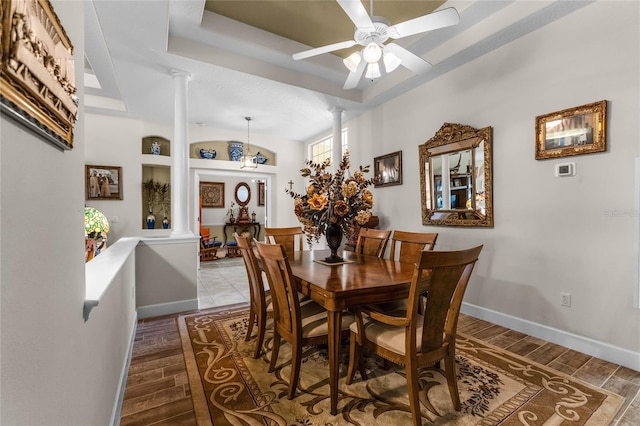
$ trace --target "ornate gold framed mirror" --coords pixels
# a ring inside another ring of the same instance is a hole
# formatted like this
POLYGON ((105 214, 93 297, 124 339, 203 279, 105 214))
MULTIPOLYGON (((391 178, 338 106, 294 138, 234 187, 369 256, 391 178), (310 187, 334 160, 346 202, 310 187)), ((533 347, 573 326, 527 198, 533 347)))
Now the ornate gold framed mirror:
POLYGON ((422 221, 424 225, 493 227, 492 178, 492 127, 477 129, 465 125, 450 123, 444 123, 434 136, 419 147, 422 221))

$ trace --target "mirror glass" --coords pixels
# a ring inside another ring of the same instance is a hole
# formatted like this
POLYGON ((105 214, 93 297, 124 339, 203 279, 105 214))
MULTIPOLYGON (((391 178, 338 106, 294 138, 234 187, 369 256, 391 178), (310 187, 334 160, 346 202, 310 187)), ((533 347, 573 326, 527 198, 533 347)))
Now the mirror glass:
POLYGON ((479 130, 459 124, 445 123, 432 138, 419 147, 421 178, 422 217, 424 225, 471 226, 493 227, 491 172, 491 160, 492 128, 488 127, 479 130))
POLYGON ((240 206, 244 206, 248 204, 251 196, 250 191, 248 184, 244 182, 237 183, 235 190, 235 200, 240 206))

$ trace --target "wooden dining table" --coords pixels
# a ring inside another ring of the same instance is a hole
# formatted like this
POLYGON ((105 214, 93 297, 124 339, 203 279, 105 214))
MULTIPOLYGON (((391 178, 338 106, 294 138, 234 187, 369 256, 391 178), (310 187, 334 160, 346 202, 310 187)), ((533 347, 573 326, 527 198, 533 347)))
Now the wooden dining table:
POLYGON ((289 261, 293 274, 297 281, 299 291, 326 308, 328 312, 328 334, 329 378, 331 415, 337 415, 339 359, 342 313, 345 309, 366 304, 377 303, 406 298, 408 295, 415 264, 395 261, 343 251, 341 255, 347 263, 334 265, 328 265, 316 262, 324 260, 330 254, 330 250, 315 250, 311 251, 297 251, 289 261))

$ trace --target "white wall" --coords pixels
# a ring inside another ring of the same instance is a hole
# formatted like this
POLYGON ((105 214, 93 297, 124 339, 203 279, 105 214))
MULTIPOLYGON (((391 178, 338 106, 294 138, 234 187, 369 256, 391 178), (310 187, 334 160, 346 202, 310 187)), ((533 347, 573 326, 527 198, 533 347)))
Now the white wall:
MULTIPOLYGON (((109 289, 98 307, 94 308, 87 323, 83 318, 85 291, 84 239, 83 232, 85 128, 84 114, 81 107, 74 132, 75 138, 73 150, 61 152, 4 116, 0 120, 0 160, 1 164, 0 211, 0 304, 1 310, 0 425, 105 425, 110 423, 119 389, 119 383, 135 323, 135 314, 132 292, 132 280, 120 279, 109 289)), ((80 99, 83 95, 82 80, 84 57, 83 3, 54 0, 52 4, 74 46, 76 78, 80 99)), ((124 268, 127 273, 134 274, 131 265, 124 268)))
POLYGON ((640 369, 640 310, 632 308, 633 282, 634 214, 612 216, 611 210, 634 212, 634 158, 639 157, 639 6, 637 2, 597 2, 465 65, 348 123, 352 164, 367 163, 373 157, 402 149, 403 153, 403 186, 376 189, 374 211, 381 216, 381 228, 439 232, 438 249, 454 249, 483 243, 485 247, 464 301, 487 313, 497 312, 506 321, 513 315, 521 325, 527 321, 565 333, 578 335, 583 344, 594 338, 597 347, 613 345, 609 354, 640 369), (445 121, 478 127, 493 126, 494 149, 493 158, 495 225, 494 229, 470 229, 447 227, 424 227, 421 223, 418 146, 433 136, 445 121), (607 152, 553 160, 535 161, 534 121, 536 116, 601 100, 609 100, 607 152), (555 163, 575 161, 578 175, 571 178, 554 178, 555 163), (560 292, 572 294, 572 308, 560 307, 560 292))

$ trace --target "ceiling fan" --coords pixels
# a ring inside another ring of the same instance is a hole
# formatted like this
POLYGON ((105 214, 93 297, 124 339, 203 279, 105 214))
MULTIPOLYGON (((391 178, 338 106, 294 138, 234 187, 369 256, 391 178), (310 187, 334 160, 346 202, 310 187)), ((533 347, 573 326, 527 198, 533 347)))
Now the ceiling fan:
POLYGON ((328 45, 293 54, 293 59, 298 60, 351 47, 357 44, 364 46, 362 50, 352 54, 343 61, 350 72, 344 84, 344 89, 351 89, 356 87, 362 75, 366 71, 365 77, 373 79, 381 76, 379 64, 379 59, 383 59, 386 73, 390 73, 401 65, 418 74, 426 71, 433 65, 395 43, 384 44, 389 38, 396 39, 440 28, 451 26, 459 23, 460 18, 456 9, 452 7, 448 8, 392 25, 385 18, 373 16, 373 0, 370 0, 370 17, 360 0, 336 0, 341 7, 355 25, 354 39, 328 45))

